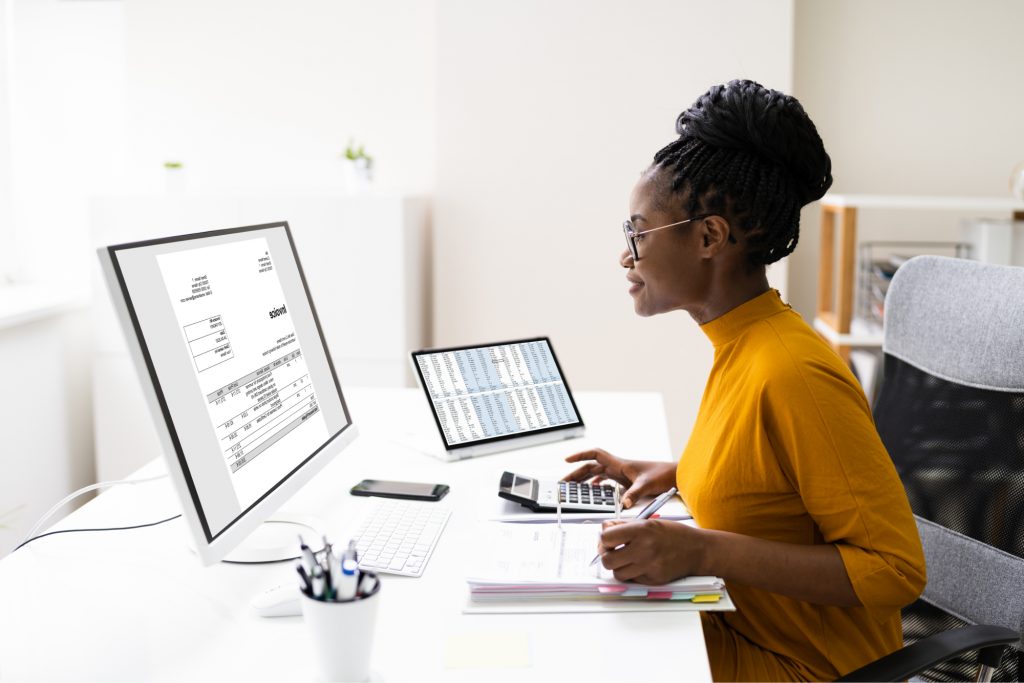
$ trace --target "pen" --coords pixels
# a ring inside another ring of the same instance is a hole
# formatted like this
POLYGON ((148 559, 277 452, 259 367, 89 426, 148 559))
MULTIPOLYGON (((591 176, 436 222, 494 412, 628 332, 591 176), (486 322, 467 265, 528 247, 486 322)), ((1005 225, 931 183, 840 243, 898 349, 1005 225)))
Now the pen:
POLYGON ((300 545, 300 550, 303 563, 307 575, 312 576, 313 568, 317 563, 314 555, 312 551, 305 543, 301 535, 299 535, 300 545))
MULTIPOLYGON (((673 487, 656 498, 650 503, 637 515, 636 519, 639 520, 647 519, 655 513, 672 497, 677 493, 677 488, 673 487)), ((600 551, 591 561, 589 566, 593 566, 601 557, 600 551)), ((616 546, 615 550, 622 548, 624 544, 616 546)))
POLYGON ((360 574, 358 589, 358 595, 361 597, 366 597, 370 595, 375 587, 376 577, 368 573, 362 572, 360 574))
POLYGON ((622 506, 621 495, 621 486, 617 483, 615 484, 614 493, 615 517, 616 520, 620 519, 622 506))
POLYGON ((331 569, 335 564, 335 560, 332 547, 327 541, 326 537, 324 537, 325 552, 324 555, 323 568, 325 579, 325 598, 329 600, 336 598, 339 576, 339 569, 331 569))
POLYGON ((311 593, 312 587, 309 576, 300 562, 296 562, 296 569, 301 581, 300 586, 301 591, 308 595, 311 593))

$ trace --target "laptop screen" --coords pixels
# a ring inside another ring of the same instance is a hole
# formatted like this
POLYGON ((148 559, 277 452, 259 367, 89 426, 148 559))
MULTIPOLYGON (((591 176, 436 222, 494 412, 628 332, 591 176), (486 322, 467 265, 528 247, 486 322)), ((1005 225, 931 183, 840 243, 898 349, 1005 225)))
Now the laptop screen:
POLYGON ((538 338, 487 345, 417 351, 413 355, 420 381, 428 397, 436 421, 448 449, 480 444, 530 434, 583 426, 582 421, 548 339, 538 338))

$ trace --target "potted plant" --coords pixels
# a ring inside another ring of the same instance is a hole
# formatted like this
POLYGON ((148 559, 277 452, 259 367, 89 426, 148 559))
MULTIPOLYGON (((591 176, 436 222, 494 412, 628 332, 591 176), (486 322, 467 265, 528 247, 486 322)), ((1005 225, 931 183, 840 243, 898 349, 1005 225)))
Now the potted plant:
POLYGON ((350 139, 349 143, 342 155, 344 161, 347 189, 351 192, 357 192, 366 190, 372 180, 373 158, 367 154, 363 145, 356 145, 354 140, 350 139))

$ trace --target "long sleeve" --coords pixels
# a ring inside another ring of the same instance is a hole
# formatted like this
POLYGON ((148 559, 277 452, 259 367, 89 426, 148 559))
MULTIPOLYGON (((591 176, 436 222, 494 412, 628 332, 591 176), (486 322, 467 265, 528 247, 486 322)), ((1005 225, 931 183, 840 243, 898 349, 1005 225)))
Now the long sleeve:
POLYGON ((921 595, 926 580, 923 554, 914 520, 902 484, 874 426, 864 395, 849 375, 836 374, 833 365, 790 358, 779 358, 777 362, 791 364, 791 371, 774 373, 762 395, 769 438, 777 442, 776 451, 782 466, 826 542, 837 546, 856 594, 866 608, 901 608, 921 595))

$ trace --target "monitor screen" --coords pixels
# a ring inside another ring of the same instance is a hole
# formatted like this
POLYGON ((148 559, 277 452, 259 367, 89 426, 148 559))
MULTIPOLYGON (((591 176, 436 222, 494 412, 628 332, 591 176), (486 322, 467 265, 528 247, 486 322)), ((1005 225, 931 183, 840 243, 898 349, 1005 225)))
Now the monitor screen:
POLYGON ((577 427, 583 424, 548 339, 536 338, 489 345, 418 351, 413 354, 420 381, 428 396, 437 425, 449 449, 513 438, 527 434, 577 427))
POLYGON ((352 424, 304 279, 287 224, 279 223, 107 247, 114 292, 134 331, 141 355, 191 502, 207 543, 212 543, 290 480, 304 479, 303 469, 352 424))

